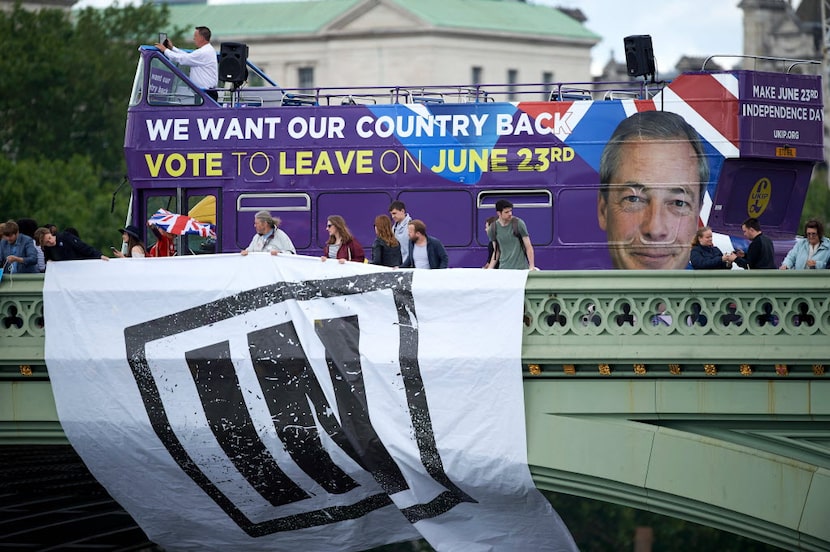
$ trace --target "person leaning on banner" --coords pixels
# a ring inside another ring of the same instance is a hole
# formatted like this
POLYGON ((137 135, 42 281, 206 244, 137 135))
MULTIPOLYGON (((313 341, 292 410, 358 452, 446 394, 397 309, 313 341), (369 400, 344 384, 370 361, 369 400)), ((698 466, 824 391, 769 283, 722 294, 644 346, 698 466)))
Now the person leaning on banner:
POLYGON ((496 202, 495 207, 498 215, 496 221, 491 224, 487 234, 490 241, 495 242, 493 254, 488 263, 488 267, 503 269, 532 270, 537 270, 534 263, 534 250, 527 229, 526 225, 522 219, 513 216, 513 205, 509 200, 501 199, 496 202))
POLYGON ((254 225, 256 232, 247 248, 241 251, 242 256, 246 255, 250 252, 270 252, 271 256, 281 253, 296 254, 296 250, 289 236, 279 228, 280 222, 279 218, 273 218, 269 212, 265 210, 261 210, 255 214, 254 225))
POLYGON ((327 218, 326 229, 329 237, 325 246, 323 255, 320 261, 325 261, 328 259, 336 259, 341 265, 348 261, 365 263, 365 252, 362 246, 358 241, 351 233, 343 217, 338 215, 332 215, 327 218))
POLYGON ((115 256, 119 258, 142 258, 147 256, 146 248, 142 240, 137 226, 129 225, 118 230, 122 235, 122 240, 126 246, 126 253, 122 253, 120 249, 113 247, 112 251, 115 256))
POLYGON ((0 243, 0 270, 9 273, 39 273, 38 264, 38 256, 34 240, 30 237, 20 232, 18 224, 12 219, 3 224, 2 239, 0 243))
POLYGON ((796 244, 787 254, 780 268, 781 270, 794 269, 825 269, 830 258, 830 239, 823 236, 823 225, 819 220, 811 219, 805 225, 805 238, 797 240, 796 244))
POLYGON ((218 66, 217 53, 210 44, 211 32, 209 28, 204 26, 195 27, 193 40, 197 48, 191 52, 186 52, 174 46, 171 40, 166 40, 167 44, 158 43, 154 44, 167 58, 174 62, 191 68, 189 77, 192 82, 206 91, 214 100, 218 100, 218 92, 210 89, 216 88, 218 84, 218 66))
POLYGON ((47 261, 58 261, 88 259, 99 259, 108 261, 109 257, 105 256, 97 249, 87 244, 68 232, 58 232, 56 235, 50 232, 40 234, 40 240, 39 244, 44 251, 44 255, 47 261))
POLYGON ((426 227, 423 221, 417 219, 410 222, 408 226, 409 241, 408 246, 409 255, 400 268, 437 269, 444 269, 448 268, 448 255, 444 246, 438 239, 427 235, 426 231, 426 227))
POLYGON ((372 258, 371 263, 373 264, 396 268, 402 264, 402 246, 394 234, 389 216, 384 215, 379 215, 375 217, 374 228, 376 234, 376 238, 372 245, 372 258))
POLYGON ((736 251, 737 257, 734 262, 739 266, 743 268, 756 269, 772 269, 776 268, 774 256, 774 246, 772 240, 763 234, 758 219, 754 218, 747 218, 742 225, 743 235, 751 241, 746 253, 740 250, 736 251))

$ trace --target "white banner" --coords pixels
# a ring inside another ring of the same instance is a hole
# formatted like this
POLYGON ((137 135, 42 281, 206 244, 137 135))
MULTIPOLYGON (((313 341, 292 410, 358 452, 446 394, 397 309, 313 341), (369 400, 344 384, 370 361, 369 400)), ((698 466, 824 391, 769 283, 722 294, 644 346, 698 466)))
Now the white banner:
POLYGON ((363 550, 387 543, 424 537, 438 550, 577 550, 568 530, 532 482, 527 465, 520 355, 525 272, 470 269, 407 271, 353 263, 321 262, 316 258, 251 254, 50 263, 45 280, 46 360, 63 429, 89 469, 155 542, 168 550, 363 550))

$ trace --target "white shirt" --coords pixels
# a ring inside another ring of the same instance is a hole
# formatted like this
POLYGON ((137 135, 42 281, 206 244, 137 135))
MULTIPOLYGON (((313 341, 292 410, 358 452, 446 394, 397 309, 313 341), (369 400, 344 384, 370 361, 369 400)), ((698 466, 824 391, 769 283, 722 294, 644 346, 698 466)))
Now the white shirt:
POLYGON ((198 86, 205 89, 218 87, 218 66, 217 55, 210 43, 206 43, 205 45, 189 53, 175 47, 171 49, 166 49, 164 53, 169 59, 181 65, 191 67, 190 74, 191 81, 198 86))

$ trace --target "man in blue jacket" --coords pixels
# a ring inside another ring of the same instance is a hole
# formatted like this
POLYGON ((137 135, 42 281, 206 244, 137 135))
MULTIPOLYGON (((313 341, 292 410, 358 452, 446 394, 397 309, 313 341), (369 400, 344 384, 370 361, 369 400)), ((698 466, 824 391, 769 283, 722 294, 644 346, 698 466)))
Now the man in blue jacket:
POLYGON ((436 238, 427 235, 425 224, 420 220, 416 219, 411 221, 408 225, 409 241, 408 256, 400 268, 405 268, 444 269, 448 267, 448 255, 442 243, 436 238))
POLYGON ((39 273, 37 264, 38 260, 37 250, 34 241, 31 237, 20 233, 18 224, 14 220, 10 220, 3 224, 3 238, 0 242, 0 265, 5 273, 39 273))

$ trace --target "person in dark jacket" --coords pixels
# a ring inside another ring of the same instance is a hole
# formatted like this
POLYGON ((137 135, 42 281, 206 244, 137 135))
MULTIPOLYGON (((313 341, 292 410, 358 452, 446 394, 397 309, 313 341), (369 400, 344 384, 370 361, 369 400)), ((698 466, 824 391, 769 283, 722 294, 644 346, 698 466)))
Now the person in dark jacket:
POLYGON ((395 268, 401 266, 402 262, 402 256, 401 245, 397 239, 392 229, 392 225, 389 217, 385 215, 378 215, 374 222, 374 228, 377 236, 372 246, 372 264, 381 265, 395 268))
POLYGON ((442 243, 436 238, 427 235, 425 223, 417 219, 410 222, 408 226, 410 241, 408 245, 409 255, 407 259, 401 267, 406 268, 439 269, 443 269, 448 268, 448 255, 442 243))
POLYGON ((690 261, 693 269, 697 270, 708 269, 729 269, 737 256, 732 252, 724 254, 719 248, 713 245, 713 233, 711 227, 705 226, 698 229, 692 243, 692 247, 690 255, 690 261))
POLYGON ((50 232, 42 234, 40 245, 44 252, 44 255, 47 261, 58 261, 88 259, 96 259, 109 260, 109 257, 103 255, 101 251, 87 244, 68 232, 59 232, 56 234, 50 232))
POLYGON ((759 221, 755 218, 748 218, 742 225, 742 229, 745 237, 751 241, 751 242, 745 253, 739 251, 735 263, 744 268, 757 269, 776 269, 776 265, 774 255, 774 246, 772 240, 762 233, 759 221))

